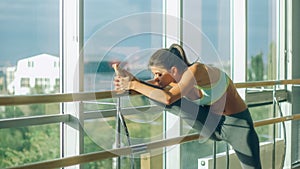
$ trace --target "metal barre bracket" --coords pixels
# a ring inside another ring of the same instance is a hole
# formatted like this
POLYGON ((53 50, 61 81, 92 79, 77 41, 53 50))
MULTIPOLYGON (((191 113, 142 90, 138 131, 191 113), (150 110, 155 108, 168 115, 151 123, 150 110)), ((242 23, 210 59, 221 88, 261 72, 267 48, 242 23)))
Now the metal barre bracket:
POLYGON ((292 116, 286 116, 286 120, 288 121, 289 120, 293 120, 295 118, 292 116))

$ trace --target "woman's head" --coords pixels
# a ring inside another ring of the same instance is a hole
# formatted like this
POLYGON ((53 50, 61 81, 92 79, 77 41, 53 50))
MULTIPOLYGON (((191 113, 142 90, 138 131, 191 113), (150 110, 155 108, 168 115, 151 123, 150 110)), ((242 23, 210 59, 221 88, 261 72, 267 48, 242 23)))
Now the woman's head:
POLYGON ((189 63, 186 58, 185 53, 181 46, 177 45, 178 44, 174 44, 169 47, 171 48, 157 50, 151 57, 149 61, 148 65, 154 75, 154 78, 156 82, 157 82, 159 86, 163 87, 167 85, 172 82, 175 82, 180 80, 182 75, 186 70, 190 64, 189 63))
POLYGON ((180 72, 181 73, 185 71, 190 64, 187 59, 185 53, 183 49, 180 45, 176 44, 172 44, 169 48, 160 49, 155 52, 151 57, 148 64, 149 67, 158 67, 163 68, 167 70, 169 70, 173 67, 176 67, 180 72))

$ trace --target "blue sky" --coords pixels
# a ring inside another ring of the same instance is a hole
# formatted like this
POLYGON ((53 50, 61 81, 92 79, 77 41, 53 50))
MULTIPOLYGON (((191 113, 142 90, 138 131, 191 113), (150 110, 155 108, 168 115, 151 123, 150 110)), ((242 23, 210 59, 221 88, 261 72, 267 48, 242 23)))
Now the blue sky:
POLYGON ((56 55, 58 55, 59 46, 56 42, 58 41, 59 37, 59 20, 57 19, 59 14, 58 0, 44 0, 40 1, 34 0, 26 0, 22 1, 18 0, 0 0, 0 38, 0 61, 1 59, 0 65, 15 65, 17 60, 26 57, 36 55, 42 53, 46 53, 56 55))
MULTIPOLYGON (((0 7, 0 66, 6 65, 15 65, 17 60, 42 53, 46 53, 58 56, 59 54, 59 0, 0 0, 0 7)), ((89 38, 99 29, 110 21, 133 13, 154 11, 155 12, 161 12, 161 1, 157 0, 146 3, 138 0, 132 1, 122 1, 114 0, 106 1, 104 6, 102 0, 85 0, 85 40, 89 38), (110 6, 117 10, 110 10, 110 6)), ((248 19, 251 29, 248 29, 249 41, 249 55, 254 55, 262 51, 265 55, 268 51, 269 43, 273 38, 271 28, 275 24, 269 22, 270 11, 265 7, 269 5, 270 0, 251 0, 248 5, 249 7, 248 11, 256 11, 249 13, 248 19)), ((215 5, 220 0, 211 0, 209 1, 203 1, 205 15, 205 19, 202 28, 204 32, 213 43, 216 43, 216 30, 212 29, 214 24, 214 17, 216 14, 212 12, 217 10, 215 5)), ((139 41, 131 41, 129 45, 144 44, 139 41)))

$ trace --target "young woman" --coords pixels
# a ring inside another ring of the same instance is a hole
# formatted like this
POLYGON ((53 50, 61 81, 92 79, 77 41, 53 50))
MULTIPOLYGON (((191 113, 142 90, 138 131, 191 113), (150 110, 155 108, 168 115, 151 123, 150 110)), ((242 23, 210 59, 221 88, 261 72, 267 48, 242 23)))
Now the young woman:
POLYGON ((229 143, 235 151, 244 169, 252 168, 257 169, 261 168, 258 136, 255 131, 250 113, 247 106, 238 93, 231 79, 224 72, 217 68, 213 67, 197 62, 190 64, 181 45, 173 44, 169 48, 157 50, 151 57, 148 65, 154 76, 152 80, 145 82, 139 80, 128 72, 119 68, 116 70, 122 72, 124 76, 116 76, 114 82, 116 91, 132 90, 144 95, 152 100, 165 106, 170 111, 177 108, 184 112, 180 116, 186 120, 191 126, 199 131, 201 135, 205 135, 217 141, 223 140, 229 143))

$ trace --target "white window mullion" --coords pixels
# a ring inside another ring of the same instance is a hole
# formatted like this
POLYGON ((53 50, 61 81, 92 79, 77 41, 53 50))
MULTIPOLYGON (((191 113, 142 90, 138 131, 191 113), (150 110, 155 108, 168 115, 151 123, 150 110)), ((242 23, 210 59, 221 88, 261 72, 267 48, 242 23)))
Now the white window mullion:
POLYGON ((171 44, 180 42, 180 31, 181 27, 180 18, 180 8, 181 0, 175 0, 177 1, 171 0, 165 0, 165 10, 165 25, 164 23, 165 28, 165 32, 166 38, 163 44, 167 45, 164 47, 169 47, 171 44))
MULTIPOLYGON (((246 62, 247 61, 246 46, 247 45, 246 40, 246 0, 242 0, 234 1, 236 0, 231 0, 231 5, 230 34, 231 34, 230 43, 231 49, 230 47, 231 65, 231 77, 234 82, 245 82, 246 80, 247 67, 246 62)), ((245 99, 245 89, 240 89, 238 90, 241 96, 245 99)))
MULTIPOLYGON (((174 43, 179 43, 181 38, 180 35, 181 24, 180 19, 181 21, 180 10, 181 0, 165 0, 164 3, 164 12, 165 10, 164 17, 164 33, 166 36, 164 39, 163 44, 167 47, 174 43)), ((168 138, 176 137, 180 136, 180 118, 166 111, 166 115, 164 120, 166 121, 165 125, 165 137, 168 138)), ((166 147, 165 149, 166 153, 165 154, 165 167, 168 168, 176 169, 180 169, 180 145, 176 145, 174 146, 166 147)))
MULTIPOLYGON (((83 8, 82 6, 83 0, 67 1, 61 0, 61 35, 61 53, 61 88, 63 93, 77 93, 83 91, 83 59, 81 54, 82 44, 83 27, 82 22, 83 8)), ((70 114, 73 119, 70 119, 70 122, 63 124, 61 129, 61 157, 67 157, 77 155, 83 153, 83 144, 82 115, 82 105, 78 102, 71 102, 69 103, 62 103, 62 110, 61 108, 63 114, 70 114)), ((80 164, 75 166, 67 167, 68 168, 80 168, 80 164)))

